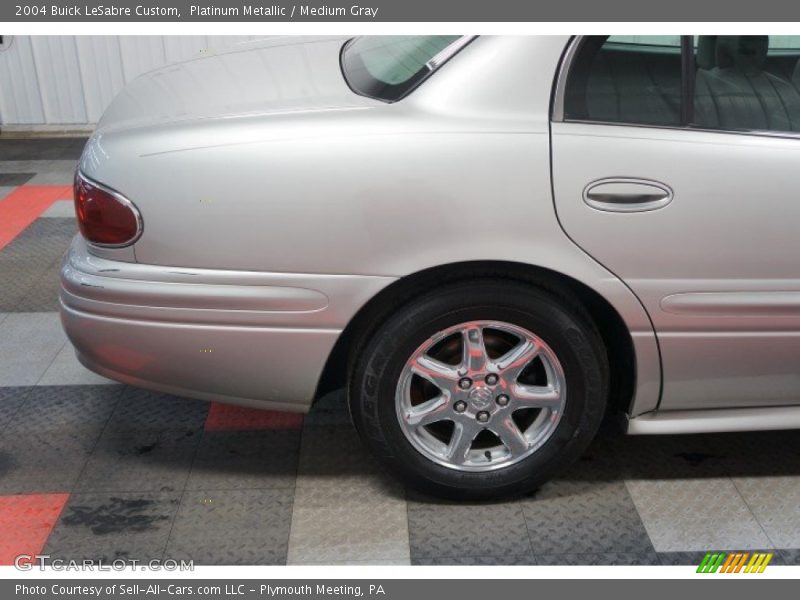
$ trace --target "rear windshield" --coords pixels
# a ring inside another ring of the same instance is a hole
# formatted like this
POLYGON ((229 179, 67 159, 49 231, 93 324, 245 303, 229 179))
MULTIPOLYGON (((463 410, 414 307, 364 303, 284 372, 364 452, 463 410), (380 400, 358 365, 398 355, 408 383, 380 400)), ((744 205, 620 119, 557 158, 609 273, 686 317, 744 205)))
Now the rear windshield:
POLYGON ((363 36, 355 38, 346 43, 341 52, 341 64, 344 77, 352 90, 361 95, 390 102, 397 101, 409 93, 448 59, 471 40, 468 36, 363 36))

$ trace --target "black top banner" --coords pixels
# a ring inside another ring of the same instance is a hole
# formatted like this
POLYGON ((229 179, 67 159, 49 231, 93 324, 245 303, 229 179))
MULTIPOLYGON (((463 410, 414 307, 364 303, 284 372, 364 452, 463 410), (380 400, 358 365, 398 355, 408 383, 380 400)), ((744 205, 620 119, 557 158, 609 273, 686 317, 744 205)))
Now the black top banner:
POLYGON ((0 22, 201 22, 205 21, 232 22, 557 22, 791 22, 800 21, 800 2, 796 0, 654 0, 373 0, 279 2, 269 4, 249 1, 147 0, 107 0, 93 1, 53 0, 1 0, 0 5, 0 22))

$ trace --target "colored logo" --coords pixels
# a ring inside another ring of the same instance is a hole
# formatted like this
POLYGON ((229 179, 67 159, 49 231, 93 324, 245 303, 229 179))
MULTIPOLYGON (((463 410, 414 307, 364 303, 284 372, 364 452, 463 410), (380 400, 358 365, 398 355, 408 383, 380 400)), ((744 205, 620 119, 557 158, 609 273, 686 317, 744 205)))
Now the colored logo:
POLYGON ((763 573, 769 563, 773 557, 773 553, 757 553, 737 552, 735 553, 707 553, 697 568, 696 573, 763 573))

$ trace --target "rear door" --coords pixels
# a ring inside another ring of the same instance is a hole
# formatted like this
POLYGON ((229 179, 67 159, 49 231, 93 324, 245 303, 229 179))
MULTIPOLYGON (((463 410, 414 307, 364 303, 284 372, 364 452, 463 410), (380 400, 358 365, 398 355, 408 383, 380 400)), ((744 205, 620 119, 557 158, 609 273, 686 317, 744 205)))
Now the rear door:
POLYGON ((565 58, 554 105, 552 132, 554 196, 559 219, 570 238, 629 285, 648 310, 657 332, 663 365, 662 410, 796 404, 800 399, 800 137, 800 69, 795 74, 800 37, 734 36, 590 36, 574 41, 565 58))

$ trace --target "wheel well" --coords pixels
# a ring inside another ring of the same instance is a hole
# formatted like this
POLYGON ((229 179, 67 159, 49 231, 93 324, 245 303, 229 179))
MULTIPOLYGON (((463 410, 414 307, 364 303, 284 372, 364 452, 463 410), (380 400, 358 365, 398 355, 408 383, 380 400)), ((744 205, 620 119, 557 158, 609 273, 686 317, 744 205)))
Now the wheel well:
POLYGON ((617 311, 599 294, 581 282, 549 269, 513 262, 478 261, 452 264, 434 267, 399 279, 382 290, 361 308, 342 332, 329 356, 317 386, 316 398, 344 386, 352 367, 352 361, 371 334, 397 309, 418 296, 444 284, 466 279, 485 278, 501 278, 528 283, 559 293, 572 295, 580 302, 589 314, 603 339, 608 355, 610 370, 609 393, 609 410, 628 412, 632 403, 635 386, 635 356, 629 331, 617 311))

